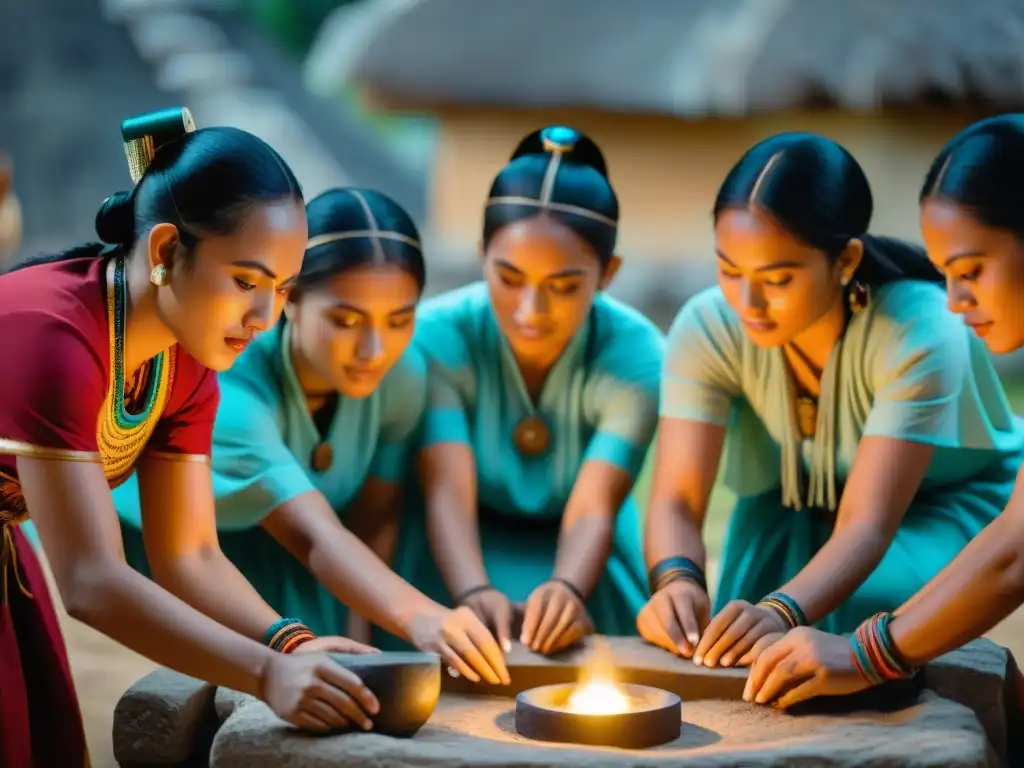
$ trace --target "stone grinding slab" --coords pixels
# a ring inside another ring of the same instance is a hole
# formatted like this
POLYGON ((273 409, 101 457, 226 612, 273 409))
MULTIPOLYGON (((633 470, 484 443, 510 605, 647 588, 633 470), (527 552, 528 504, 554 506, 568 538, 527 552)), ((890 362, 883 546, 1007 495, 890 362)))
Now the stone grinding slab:
POLYGON ((665 746, 639 751, 543 744, 519 737, 514 730, 514 694, 527 687, 575 681, 589 650, 586 646, 546 659, 516 645, 507 657, 513 684, 507 687, 482 686, 444 675, 445 692, 428 724, 413 739, 396 739, 372 733, 321 737, 304 734, 280 722, 263 703, 237 693, 218 691, 214 708, 212 689, 199 681, 162 670, 146 677, 128 691, 119 707, 114 726, 115 755, 122 766, 184 765, 170 757, 196 752, 187 742, 210 726, 196 723, 196 718, 212 719, 217 730, 209 756, 211 768, 316 768, 320 766, 450 766, 454 768, 557 765, 642 766, 679 765, 722 766, 857 765, 880 766, 995 766, 1004 764, 1006 725, 1004 714, 1008 652, 987 641, 976 641, 928 666, 918 681, 932 690, 873 691, 869 698, 834 698, 804 714, 785 713, 739 701, 747 670, 703 668, 653 647, 638 638, 604 638, 614 656, 621 681, 661 687, 683 698, 683 726, 680 739, 665 746))
POLYGON ((254 700, 239 708, 217 735, 211 756, 212 768, 292 768, 436 766, 450 768, 548 767, 655 768, 662 766, 698 766, 702 768, 810 765, 918 768, 952 768, 1000 765, 990 753, 983 728, 968 708, 926 692, 916 704, 897 713, 796 717, 768 708, 739 702, 706 700, 684 704, 681 738, 646 751, 538 743, 515 734, 513 701, 503 698, 444 693, 430 722, 412 739, 394 739, 373 734, 353 734, 337 737, 311 737, 281 724, 263 704, 254 700))

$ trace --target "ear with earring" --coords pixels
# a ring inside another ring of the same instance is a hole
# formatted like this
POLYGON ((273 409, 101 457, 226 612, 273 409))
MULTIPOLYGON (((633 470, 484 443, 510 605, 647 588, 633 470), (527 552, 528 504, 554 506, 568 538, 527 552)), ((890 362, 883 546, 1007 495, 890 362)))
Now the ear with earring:
POLYGON ((851 312, 856 313, 866 308, 870 302, 870 290, 868 286, 850 277, 844 275, 841 280, 842 286, 846 289, 851 312))
POLYGON ((157 264, 152 270, 150 276, 150 282, 157 287, 163 287, 169 284, 169 274, 167 268, 162 264, 157 264))

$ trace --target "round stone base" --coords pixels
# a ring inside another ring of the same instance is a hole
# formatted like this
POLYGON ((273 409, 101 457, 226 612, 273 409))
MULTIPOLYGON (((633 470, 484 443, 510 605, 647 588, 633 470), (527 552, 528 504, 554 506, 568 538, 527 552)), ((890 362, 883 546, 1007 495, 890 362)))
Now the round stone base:
POLYGON ((986 736, 972 712, 965 707, 925 691, 919 704, 892 714, 815 715, 799 717, 741 702, 706 700, 686 704, 680 738, 661 746, 639 751, 538 742, 515 733, 514 700, 444 693, 432 718, 412 740, 358 733, 326 738, 310 737, 280 723, 265 705, 253 700, 239 707, 218 734, 210 761, 213 768, 280 768, 285 765, 309 768, 436 766, 440 768, 498 768, 502 766, 641 768, 696 766, 702 768, 784 766, 811 759, 815 766, 885 766, 946 768, 988 765, 986 736))
POLYGON ((318 736, 303 733, 278 720, 263 703, 241 694, 215 688, 164 669, 143 678, 124 695, 115 712, 114 753, 123 768, 203 765, 212 768, 313 768, 414 766, 418 768, 479 768, 563 766, 637 767, 682 766, 758 768, 764 766, 890 766, 894 768, 992 766, 1007 765, 1010 658, 1006 650, 979 640, 928 665, 916 680, 926 687, 876 689, 865 696, 825 698, 811 702, 799 712, 784 712, 740 701, 747 670, 708 670, 643 643, 639 638, 608 638, 620 683, 655 687, 678 695, 683 703, 680 737, 664 745, 638 750, 547 743, 520 736, 515 729, 515 696, 523 690, 577 681, 590 649, 586 646, 552 658, 541 657, 516 644, 507 658, 513 684, 503 687, 480 685, 444 676, 444 690, 429 721, 411 738, 396 738, 373 732, 318 736))

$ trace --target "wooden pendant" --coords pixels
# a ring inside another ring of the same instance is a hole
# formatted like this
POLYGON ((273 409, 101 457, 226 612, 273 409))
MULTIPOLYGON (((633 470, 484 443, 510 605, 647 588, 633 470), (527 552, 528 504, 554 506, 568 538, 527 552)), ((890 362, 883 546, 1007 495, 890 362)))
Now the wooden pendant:
POLYGON ((550 439, 549 429, 543 420, 536 416, 529 416, 522 419, 515 428, 513 437, 515 446, 523 455, 532 457, 541 455, 547 450, 550 439))
POLYGON ((333 449, 330 443, 325 442, 321 442, 314 448, 311 458, 311 465, 314 470, 321 473, 329 469, 333 463, 333 449))
POLYGON ((803 438, 810 438, 814 436, 816 430, 817 412, 817 403, 814 399, 807 397, 799 397, 796 404, 798 428, 803 438))

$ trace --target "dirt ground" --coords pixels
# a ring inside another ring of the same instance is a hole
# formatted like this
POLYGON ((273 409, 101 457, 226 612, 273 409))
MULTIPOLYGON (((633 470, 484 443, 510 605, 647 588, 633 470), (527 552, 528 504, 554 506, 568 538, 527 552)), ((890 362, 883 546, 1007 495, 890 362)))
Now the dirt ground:
MULTIPOLYGON (((136 680, 152 669, 154 665, 146 659, 101 635, 83 624, 68 617, 58 605, 73 672, 80 698, 94 768, 117 768, 112 753, 111 735, 113 708, 123 692, 136 680)), ((1011 648, 1019 658, 1024 658, 1024 609, 1021 609, 987 635, 996 642, 1011 648)))

